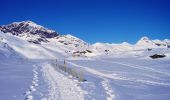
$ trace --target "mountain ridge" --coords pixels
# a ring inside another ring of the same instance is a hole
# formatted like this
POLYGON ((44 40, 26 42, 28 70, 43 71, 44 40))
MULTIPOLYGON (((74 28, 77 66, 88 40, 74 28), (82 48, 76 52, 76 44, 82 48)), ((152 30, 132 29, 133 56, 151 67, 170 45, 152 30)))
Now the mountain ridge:
MULTIPOLYGON (((10 24, 4 25, 0 25, 0 31, 4 32, 5 33, 12 33, 14 35, 20 36, 22 37, 24 35, 28 35, 28 38, 30 34, 33 37, 32 35, 39 35, 39 37, 37 40, 39 39, 40 42, 42 41, 46 41, 44 38, 54 38, 60 35, 59 33, 55 31, 44 27, 30 20, 25 20, 27 21, 15 22, 14 22, 10 24), (45 40, 40 39, 41 38, 42 38, 45 40)), ((148 38, 149 37, 144 36, 142 37, 141 38, 141 39, 136 42, 136 45, 140 45, 138 44, 145 45, 142 43, 146 42, 150 42, 150 44, 154 45, 154 41, 157 43, 159 42, 155 40, 154 39, 153 41, 148 38)), ((170 44, 169 39, 164 39, 166 40, 158 40, 165 44, 167 43, 170 44)), ((72 34, 68 34, 65 36, 70 36, 71 38, 71 36, 77 39, 80 39, 76 37, 71 35, 72 34)), ((124 43, 123 43, 121 44, 125 44, 125 43, 126 42, 126 45, 127 44, 131 44, 127 42, 125 41, 124 43)), ((105 43, 108 44, 114 44, 112 43, 105 43)))
POLYGON ((9 43, 14 41, 12 39, 8 40, 9 46, 13 47, 14 48, 20 52, 25 56, 29 57, 30 56, 26 54, 28 53, 21 52, 23 47, 25 51, 27 48, 29 53, 34 52, 31 50, 38 49, 32 54, 36 54, 29 58, 34 58, 38 56, 42 58, 48 55, 49 54, 53 58, 55 58, 55 53, 60 55, 60 54, 64 56, 82 56, 86 57, 102 55, 114 55, 118 52, 131 52, 135 50, 135 51, 146 50, 149 48, 165 48, 169 47, 170 43, 170 39, 160 40, 152 40, 147 37, 146 36, 141 38, 136 44, 130 44, 126 42, 120 43, 122 44, 106 43, 100 43, 90 44, 70 34, 64 35, 62 35, 57 32, 44 27, 35 23, 31 21, 24 21, 20 22, 15 22, 11 24, 5 25, 0 26, 1 36, 5 38, 13 38, 13 36, 18 37, 17 41, 23 42, 24 41, 30 42, 28 43, 25 42, 20 44, 26 45, 31 47, 19 46, 18 48, 18 43, 10 44, 12 43, 9 43), (42 51, 43 49, 44 56, 40 55, 39 51, 42 51), (49 38, 48 34, 49 35, 51 36, 49 38), (22 41, 18 40, 21 39, 22 41))

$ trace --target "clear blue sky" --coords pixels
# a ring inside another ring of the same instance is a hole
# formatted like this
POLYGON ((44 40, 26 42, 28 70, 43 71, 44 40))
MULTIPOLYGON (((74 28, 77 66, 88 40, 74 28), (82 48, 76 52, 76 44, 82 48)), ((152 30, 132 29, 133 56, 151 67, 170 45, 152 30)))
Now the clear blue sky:
POLYGON ((55 30, 61 34, 65 34, 70 33, 90 43, 99 42, 120 43, 126 41, 131 43, 135 43, 139 38, 143 36, 147 36, 152 39, 159 39, 170 38, 170 0, 0 0, 0 23, 1 25, 10 23, 16 21, 31 20, 39 24, 51 29, 55 30))

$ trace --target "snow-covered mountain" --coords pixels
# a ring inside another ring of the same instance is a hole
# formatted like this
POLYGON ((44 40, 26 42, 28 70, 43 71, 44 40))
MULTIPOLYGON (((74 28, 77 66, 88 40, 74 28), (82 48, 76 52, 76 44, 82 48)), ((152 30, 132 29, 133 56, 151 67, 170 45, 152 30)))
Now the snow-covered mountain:
POLYGON ((6 25, 4 25, 0 26, 1 36, 1 37, 6 38, 7 42, 8 40, 8 45, 12 47, 13 49, 26 57, 31 58, 45 58, 49 54, 51 58, 55 58, 56 54, 64 57, 75 56, 89 57, 93 57, 101 55, 113 55, 123 53, 143 50, 147 50, 149 48, 166 48, 170 45, 170 41, 169 39, 161 40, 152 40, 147 37, 142 37, 137 43, 133 45, 126 42, 124 42, 120 44, 100 43, 96 43, 91 45, 80 39, 70 34, 64 35, 62 35, 55 31, 44 27, 35 23, 31 21, 24 21, 20 22, 16 22, 6 25))
POLYGON ((6 25, 4 25, 0 26, 0 36, 3 38, 7 40, 8 44, 9 45, 16 51, 28 58, 46 58, 48 54, 49 55, 52 55, 48 57, 55 58, 56 54, 64 56, 62 58, 67 55, 72 55, 73 52, 79 50, 80 50, 83 48, 87 48, 89 44, 80 39, 69 34, 67 35, 62 35, 57 32, 54 31, 43 27, 43 26, 38 25, 35 23, 31 21, 24 21, 20 22, 16 22, 6 25))
POLYGON ((152 40, 147 37, 143 37, 135 44, 139 46, 152 47, 161 47, 168 46, 170 41, 168 39, 162 40, 157 40, 159 39, 153 40, 152 40))
POLYGON ((21 36, 25 33, 34 35, 38 35, 43 38, 51 38, 55 37, 59 35, 58 33, 52 30, 45 28, 42 26, 38 25, 35 23, 31 21, 23 21, 21 22, 14 22, 10 24, 6 25, 4 25, 0 26, 0 30, 5 33, 12 33, 14 35, 21 36))
POLYGON ((142 37, 136 44, 136 45, 143 46, 149 46, 147 47, 151 46, 155 46, 155 43, 147 37, 142 37))
POLYGON ((22 22, 17 22, 7 25, 0 26, 0 89, 4 91, 0 91, 0 100, 94 100, 148 100, 152 99, 161 100, 169 100, 170 86, 170 62, 169 64, 170 56, 170 39, 160 40, 152 40, 146 37, 142 37, 136 44, 131 44, 124 42, 119 44, 107 43, 100 43, 90 44, 70 34, 62 35, 52 30, 43 27, 31 21, 24 21, 22 22), (163 54, 164 58, 155 60, 154 60, 149 57, 154 54, 163 54))
POLYGON ((23 21, 21 22, 16 22, 6 25, 4 25, 0 26, 0 30, 5 33, 10 33, 12 34, 23 38, 30 42, 37 43, 37 44, 41 42, 47 42, 47 38, 53 38, 58 36, 59 34, 56 32, 43 27, 43 26, 38 25, 35 23, 31 21, 23 21))

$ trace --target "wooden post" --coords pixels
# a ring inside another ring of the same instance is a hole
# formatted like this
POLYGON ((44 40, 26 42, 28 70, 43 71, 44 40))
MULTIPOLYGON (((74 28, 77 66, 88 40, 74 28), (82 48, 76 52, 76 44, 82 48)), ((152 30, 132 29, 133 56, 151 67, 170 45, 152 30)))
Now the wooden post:
POLYGON ((64 70, 66 73, 67 69, 66 62, 64 58, 64 70))
POLYGON ((64 66, 66 63, 64 58, 64 60, 64 66))

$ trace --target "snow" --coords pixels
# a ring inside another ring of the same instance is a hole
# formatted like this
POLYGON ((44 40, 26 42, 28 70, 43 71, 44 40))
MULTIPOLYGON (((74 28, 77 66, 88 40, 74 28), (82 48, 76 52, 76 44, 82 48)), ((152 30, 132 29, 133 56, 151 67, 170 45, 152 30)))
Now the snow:
POLYGON ((8 58, 4 56, 2 59, 0 56, 1 61, 0 62, 0 88, 1 92, 0 93, 0 99, 3 100, 19 100, 24 99, 24 95, 23 95, 25 91, 31 82, 32 72, 31 73, 32 67, 32 63, 30 63, 27 61, 17 58, 8 58))
POLYGON ((34 59, 48 59, 45 57, 49 56, 48 57, 49 60, 50 58, 52 59, 57 58, 54 56, 58 56, 58 57, 62 54, 59 54, 56 52, 57 53, 51 52, 45 48, 39 45, 33 44, 30 43, 26 41, 12 35, 7 33, 6 34, 2 33, 0 33, 0 37, 1 37, 5 39, 7 44, 11 47, 17 52, 21 55, 27 58, 34 59))
MULTIPOLYGON (((170 77, 169 73, 170 71, 168 66, 170 65, 169 60, 158 60, 156 61, 137 58, 109 58, 101 58, 103 59, 89 60, 76 60, 68 61, 67 63, 71 66, 77 67, 83 69, 84 69, 85 72, 88 78, 87 80, 93 82, 90 78, 96 77, 98 77, 102 79, 97 81, 93 84, 97 85, 97 83, 101 83, 102 86, 104 86, 102 90, 106 92, 107 98, 112 96, 114 99, 119 100, 137 100, 135 99, 144 100, 150 98, 156 98, 154 99, 157 100, 168 100, 170 97, 169 92, 170 94, 170 81, 167 79, 170 77), (106 86, 106 82, 107 84, 109 86, 106 86), (149 98, 148 94, 150 94, 149 98), (105 81, 100 81, 103 80, 105 81)), ((96 93, 95 95, 101 95, 96 93)))
POLYGON ((70 79, 57 71, 49 64, 44 64, 43 68, 43 72, 46 79, 47 80, 50 87, 49 88, 49 93, 50 93, 48 98, 46 99, 51 100, 84 100, 84 95, 83 95, 84 93, 80 86, 78 86, 78 82, 71 79, 70 79))
MULTIPOLYGON (((106 43, 98 43, 91 45, 78 38, 73 36, 69 34, 60 36, 54 38, 46 39, 49 41, 40 44, 36 44, 28 42, 27 39, 29 37, 21 36, 15 36, 10 33, 6 33, 0 32, 0 91, 0 100, 152 100, 150 99, 159 100, 169 100, 170 98, 170 49, 163 45, 159 46, 155 45, 155 43, 169 45, 169 39, 163 40, 152 40, 146 37, 141 38, 138 42, 134 45, 124 42, 120 44, 106 43), (64 59, 67 67, 73 69, 80 73, 86 81, 84 82, 79 82, 77 78, 72 76, 67 73, 57 70, 58 65, 64 65, 64 59), (148 57, 154 54, 164 54, 167 56, 164 58, 152 59, 148 57), (80 51, 85 51, 90 49, 91 53, 87 52, 79 56, 73 56, 73 52, 80 51)), ((34 34, 32 38, 31 35, 28 40, 33 39, 33 40, 39 38, 34 34)), ((34 23, 28 21, 29 25, 33 27, 37 27, 34 23)))
POLYGON ((17 26, 18 25, 22 23, 25 25, 29 25, 27 27, 32 30, 39 29, 45 29, 49 32, 55 32, 53 30, 49 30, 49 29, 42 27, 44 26, 38 25, 34 22, 29 20, 28 21, 14 22, 12 24, 17 26))
POLYGON ((109 84, 108 80, 105 79, 102 83, 102 85, 104 88, 106 92, 107 96, 107 100, 115 100, 116 98, 116 97, 111 88, 109 84))
POLYGON ((155 45, 155 43, 147 37, 143 37, 135 44, 139 46, 144 46, 150 48, 148 47, 153 48, 155 45))

